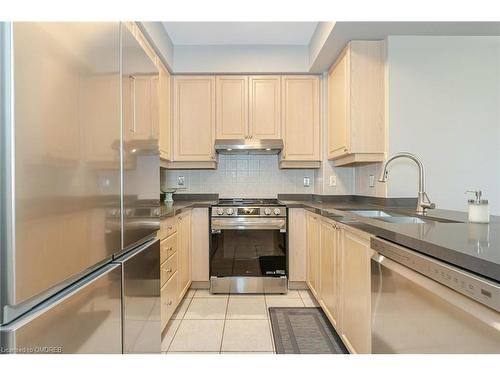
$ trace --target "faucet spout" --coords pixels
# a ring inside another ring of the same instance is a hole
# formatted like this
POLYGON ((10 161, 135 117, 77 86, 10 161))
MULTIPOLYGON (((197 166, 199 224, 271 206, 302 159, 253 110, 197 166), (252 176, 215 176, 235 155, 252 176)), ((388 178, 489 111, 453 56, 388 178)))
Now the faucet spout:
POLYGON ((379 182, 387 182, 388 174, 388 165, 394 160, 400 158, 406 158, 411 160, 416 163, 419 171, 419 176, 418 197, 416 213, 425 215, 427 209, 431 209, 435 208, 435 204, 431 202, 425 190, 425 170, 423 164, 419 158, 415 155, 411 153, 405 152, 401 152, 395 154, 390 157, 385 161, 379 178, 379 182))

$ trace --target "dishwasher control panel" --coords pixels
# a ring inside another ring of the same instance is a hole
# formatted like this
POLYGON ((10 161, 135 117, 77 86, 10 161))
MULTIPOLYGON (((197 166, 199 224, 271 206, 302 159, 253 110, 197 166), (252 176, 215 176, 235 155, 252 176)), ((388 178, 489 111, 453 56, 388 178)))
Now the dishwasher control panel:
POLYGON ((416 271, 452 289, 477 301, 493 309, 500 313, 500 285, 493 282, 434 259, 401 246, 379 238, 371 237, 371 248, 380 254, 416 271))

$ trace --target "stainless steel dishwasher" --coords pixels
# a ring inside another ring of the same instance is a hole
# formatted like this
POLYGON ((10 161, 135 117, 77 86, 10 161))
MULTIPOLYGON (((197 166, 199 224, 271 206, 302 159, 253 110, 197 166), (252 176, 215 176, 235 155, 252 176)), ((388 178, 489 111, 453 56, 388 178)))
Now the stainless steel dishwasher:
POLYGON ((500 285, 491 281, 390 242, 374 237, 371 241, 371 247, 376 251, 371 260, 371 295, 372 353, 500 353, 500 285))

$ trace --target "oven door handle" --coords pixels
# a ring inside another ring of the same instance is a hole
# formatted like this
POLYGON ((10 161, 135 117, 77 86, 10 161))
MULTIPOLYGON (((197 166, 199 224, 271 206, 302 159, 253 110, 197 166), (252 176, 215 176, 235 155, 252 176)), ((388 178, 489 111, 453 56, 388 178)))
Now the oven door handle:
POLYGON ((213 218, 211 222, 212 233, 220 233, 221 230, 229 229, 230 230, 278 230, 282 233, 286 232, 286 218, 213 218))

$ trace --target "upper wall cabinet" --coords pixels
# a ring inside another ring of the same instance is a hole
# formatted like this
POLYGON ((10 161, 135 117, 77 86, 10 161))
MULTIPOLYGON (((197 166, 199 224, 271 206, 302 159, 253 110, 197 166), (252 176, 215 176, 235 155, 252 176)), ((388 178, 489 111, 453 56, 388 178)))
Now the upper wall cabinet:
POLYGON ((248 76, 216 76, 216 139, 239 139, 248 138, 249 134, 248 127, 248 76))
POLYGON ((281 97, 280 76, 248 76, 234 75, 230 76, 216 76, 216 139, 281 139, 281 114, 280 101, 281 97))
POLYGON ((281 139, 281 76, 249 76, 249 134, 252 139, 281 139))
POLYGON ((350 41, 329 71, 328 78, 328 157, 336 166, 349 165, 357 163, 376 162, 384 160, 385 145, 384 116, 384 60, 383 56, 384 46, 384 41, 350 41))
POLYGON ((159 143, 160 158, 164 160, 171 160, 172 155, 171 154, 172 134, 171 125, 171 77, 167 69, 160 62, 158 63, 159 69, 158 92, 159 103, 158 108, 159 143))
POLYGON ((319 78, 316 76, 282 76, 282 125, 283 131, 284 149, 281 154, 280 165, 281 168, 319 168, 321 163, 320 132, 319 78))
POLYGON ((214 150, 216 110, 215 105, 215 76, 174 76, 173 83, 173 163, 168 164, 167 168, 216 168, 214 150))

